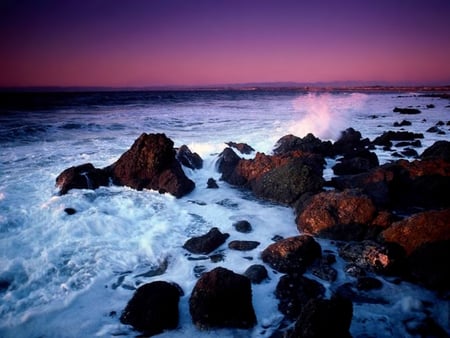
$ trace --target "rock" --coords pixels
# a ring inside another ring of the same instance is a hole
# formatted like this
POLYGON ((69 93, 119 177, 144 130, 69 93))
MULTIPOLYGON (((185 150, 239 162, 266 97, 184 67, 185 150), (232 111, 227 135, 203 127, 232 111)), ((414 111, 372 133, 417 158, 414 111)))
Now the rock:
POLYGON ((401 108, 395 107, 393 110, 393 112, 397 112, 401 114, 406 114, 410 115, 415 114, 419 114, 422 112, 418 109, 414 108, 401 108))
POLYGON ((252 328, 256 323, 256 317, 252 303, 252 293, 250 280, 246 277, 235 273, 222 267, 218 267, 213 270, 202 275, 195 285, 189 300, 189 309, 194 324, 200 329, 219 328, 238 328, 245 329, 252 328))
POLYGON ((404 261, 404 251, 396 245, 381 244, 370 240, 359 242, 349 242, 339 248, 339 255, 345 260, 364 270, 373 271, 373 272, 386 274, 399 273, 403 267, 404 261))
POLYGON ((431 243, 427 243, 421 246, 412 252, 408 258, 408 266, 412 279, 429 288, 445 292, 449 292, 450 280, 450 267, 449 263, 450 257, 450 240, 440 240, 431 243))
POLYGON ((339 175, 343 175, 356 174, 369 171, 371 169, 378 166, 379 164, 378 158, 376 154, 364 149, 365 150, 355 151, 351 153, 347 153, 343 158, 339 159, 337 164, 332 167, 334 174, 339 175))
POLYGON ((407 120, 403 120, 400 122, 394 122, 394 127, 401 127, 406 126, 410 126, 413 124, 409 121, 407 120))
POLYGON ((417 139, 422 139, 424 138, 423 134, 405 131, 386 131, 388 132, 383 132, 383 134, 382 135, 375 138, 372 143, 375 145, 384 146, 392 146, 392 141, 411 141, 417 139))
POLYGON ((67 215, 72 215, 76 213, 77 211, 73 208, 68 207, 70 208, 66 208, 65 207, 64 212, 66 212, 67 215))
POLYGON ((226 144, 230 147, 237 149, 240 153, 245 154, 250 154, 256 150, 247 144, 243 143, 227 142, 226 144))
POLYGON ((165 134, 147 134, 143 133, 134 143, 131 148, 127 151, 113 164, 107 169, 111 174, 114 183, 118 185, 124 185, 138 190, 147 189, 157 190, 161 192, 168 192, 178 198, 191 192, 195 186, 194 182, 187 178, 182 169, 180 164, 176 159, 173 143, 165 134))
POLYGON ((201 236, 191 238, 184 243, 183 247, 190 252, 196 254, 208 254, 216 249, 224 243, 229 236, 229 234, 225 233, 221 233, 218 228, 214 227, 207 233, 201 236))
POLYGON ((109 178, 108 174, 105 170, 96 168, 90 163, 87 163, 82 165, 71 167, 63 171, 56 179, 56 185, 59 189, 59 193, 62 195, 66 194, 69 190, 74 189, 96 189, 102 186, 109 186, 109 178))
POLYGON ((231 241, 228 245, 229 248, 233 250, 244 251, 249 251, 255 249, 258 245, 259 247, 260 242, 254 241, 243 241, 233 240, 235 241, 231 241))
POLYGON ((304 338, 319 338, 328 337, 351 338, 349 331, 353 314, 353 306, 351 301, 339 298, 334 298, 330 300, 320 299, 312 299, 305 304, 297 321, 296 322, 293 332, 288 336, 291 338, 301 337, 304 338))
POLYGON ((385 305, 390 303, 390 302, 374 292, 368 292, 363 290, 359 290, 354 283, 345 283, 332 290, 334 296, 342 299, 346 299, 354 303, 361 304, 378 304, 385 305))
POLYGON ((167 330, 175 329, 178 325, 179 315, 178 306, 180 295, 180 288, 172 284, 162 281, 151 282, 138 288, 122 313, 120 320, 123 324, 130 325, 147 336, 155 335, 167 330))
POLYGON ((433 145, 424 150, 424 152, 419 156, 423 159, 437 159, 435 158, 441 159, 447 162, 450 162, 450 141, 436 141, 433 145))
POLYGON ((233 224, 233 226, 236 230, 237 231, 243 233, 249 233, 252 231, 252 227, 250 223, 244 219, 233 224))
POLYGON ((321 246, 315 241, 313 237, 305 235, 297 236, 283 239, 268 246, 261 254, 262 260, 274 269, 283 273, 294 273, 301 274, 305 272, 306 268, 310 266, 313 262, 321 256, 321 246))
POLYGON ((328 191, 317 194, 310 199, 297 219, 297 226, 300 232, 304 232, 311 235, 338 240, 360 240, 365 238, 369 230, 368 226, 376 216, 376 208, 371 199, 357 190, 346 190, 342 192, 328 191))
POLYGON ((420 140, 416 140, 412 141, 401 141, 396 144, 396 147, 404 147, 409 146, 418 148, 422 147, 422 144, 420 140))
POLYGON ((381 237, 384 241, 399 244, 405 251, 407 255, 409 255, 423 245, 429 243, 445 240, 450 240, 450 208, 437 211, 435 210, 422 212, 408 217, 403 220, 393 223, 391 227, 388 228, 381 233, 381 237))
POLYGON ((219 187, 217 183, 213 178, 209 178, 207 182, 207 188, 210 189, 218 189, 219 187))
POLYGON ((328 264, 323 264, 325 263, 321 262, 317 264, 314 264, 311 270, 312 274, 317 277, 325 281, 332 282, 334 282, 337 278, 338 273, 337 270, 332 267, 328 264))
POLYGON ((284 165, 276 168, 268 172, 253 184, 253 191, 258 197, 289 205, 295 202, 303 194, 309 192, 318 192, 322 187, 324 182, 321 172, 319 173, 311 167, 303 162, 301 158, 296 158, 284 165))
POLYGON ((279 299, 278 310, 291 319, 296 319, 300 314, 304 306, 312 299, 319 299, 323 297, 325 293, 325 289, 323 285, 314 280, 302 276, 284 275, 280 279, 277 285, 275 293, 276 297, 279 299))
POLYGON ((344 155, 365 149, 371 142, 367 139, 362 139, 360 131, 356 131, 352 128, 349 128, 343 131, 337 141, 333 145, 333 154, 336 155, 340 154, 344 155))
POLYGON ((401 150, 401 154, 407 157, 417 157, 419 156, 416 150, 415 150, 411 148, 405 148, 402 152, 401 150))
POLYGON ((259 284, 263 282, 264 280, 268 279, 268 273, 266 268, 262 265, 256 264, 257 265, 252 265, 244 272, 244 276, 245 276, 254 284, 259 284))
POLYGON ((228 182, 230 178, 233 173, 235 168, 239 162, 241 158, 230 148, 225 148, 221 154, 219 154, 218 160, 216 165, 217 167, 218 172, 222 174, 221 179, 227 182, 228 182))
POLYGON ((191 169, 201 169, 203 166, 203 159, 196 153, 192 153, 190 149, 189 149, 187 145, 182 145, 177 151, 176 156, 177 160, 183 165, 191 169))
POLYGON ((359 290, 367 291, 377 289, 381 289, 383 286, 382 282, 378 279, 371 277, 361 277, 357 279, 356 288, 359 290))
POLYGON ((331 142, 327 141, 324 142, 310 133, 305 136, 306 137, 300 138, 291 134, 285 136, 278 140, 273 151, 274 154, 277 155, 285 154, 294 151, 298 151, 312 153, 320 154, 323 156, 329 156, 332 152, 332 146, 331 142))

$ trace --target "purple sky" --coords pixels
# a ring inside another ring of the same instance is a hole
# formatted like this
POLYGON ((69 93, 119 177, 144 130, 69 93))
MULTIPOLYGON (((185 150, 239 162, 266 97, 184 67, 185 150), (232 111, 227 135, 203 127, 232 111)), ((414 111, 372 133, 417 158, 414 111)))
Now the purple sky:
POLYGON ((127 1, 105 0, 0 0, 0 87, 11 86, 115 86, 201 85, 256 82, 288 82, 372 81, 419 84, 450 84, 450 0, 444 0, 340 0, 271 1, 259 0, 133 0, 127 1))

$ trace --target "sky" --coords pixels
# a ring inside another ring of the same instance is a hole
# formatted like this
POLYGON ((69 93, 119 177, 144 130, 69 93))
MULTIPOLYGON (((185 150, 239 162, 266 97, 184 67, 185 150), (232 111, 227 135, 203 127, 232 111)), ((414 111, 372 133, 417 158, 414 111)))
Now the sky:
POLYGON ((450 84, 450 0, 293 0, 122 0, 0 0, 0 87, 57 86, 114 87, 189 86, 203 86, 225 84, 284 82, 310 83, 339 81, 374 82, 397 84, 450 84))

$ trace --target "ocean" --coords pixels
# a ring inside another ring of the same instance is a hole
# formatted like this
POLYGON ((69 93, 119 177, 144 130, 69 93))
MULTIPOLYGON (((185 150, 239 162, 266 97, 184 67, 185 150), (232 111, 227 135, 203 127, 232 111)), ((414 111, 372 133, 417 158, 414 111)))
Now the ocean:
MULTIPOLYGON (((419 153, 438 140, 449 140, 449 126, 440 127, 446 134, 426 132, 438 122, 450 120, 449 100, 412 93, 309 92, 294 90, 193 90, 189 91, 151 91, 44 93, 20 93, 2 94, 0 105, 0 337, 86 337, 135 336, 136 332, 119 321, 120 314, 138 286, 156 280, 175 282, 185 291, 180 303, 180 328, 159 335, 166 337, 270 337, 283 319, 273 293, 281 275, 269 269, 269 281, 252 287, 253 301, 258 323, 252 330, 222 329, 201 332, 191 323, 187 301, 200 272, 221 266, 242 274, 250 265, 261 263, 260 252, 271 243, 274 236, 298 236, 293 209, 255 198, 250 192, 232 187, 221 180, 215 166, 218 154, 226 147, 225 142, 245 142, 258 151, 270 154, 278 139, 287 134, 303 137, 309 132, 324 140, 336 140, 342 130, 352 127, 371 140, 388 130, 401 130, 392 124, 406 119, 413 123, 403 129, 425 134, 419 153), (102 187, 96 190, 71 190, 67 195, 59 196, 55 184, 56 177, 66 168, 89 162, 100 168, 112 164, 143 133, 165 133, 178 146, 185 144, 204 159, 204 168, 199 170, 184 169, 186 175, 196 183, 195 191, 180 199, 153 191, 138 191, 125 187, 102 187), (256 250, 245 252, 228 250, 225 244, 217 250, 223 255, 222 261, 190 260, 182 246, 188 238, 206 233, 212 226, 230 234, 230 239, 254 240, 261 243, 256 250), (234 229, 233 223, 240 220, 249 220, 254 230, 245 236, 234 229), (393 107, 415 107, 423 112, 417 115, 403 115, 393 112, 393 107), (219 189, 206 189, 206 181, 212 177, 219 183, 219 189), (76 214, 67 215, 65 208, 75 208, 76 214)), ((351 332, 354 337, 410 337, 403 322, 422 316, 424 304, 432 304, 427 310, 432 318, 449 332, 448 304, 430 291, 405 281, 398 285, 387 278, 380 293, 389 304, 355 304, 351 332)), ((393 160, 392 153, 377 147, 376 152, 382 165, 393 160)), ((318 239, 323 248, 338 252, 333 242, 318 239)), ((327 159, 326 178, 331 178, 334 159, 327 159)), ((344 283, 352 278, 340 273, 335 283, 344 283)), ((327 297, 331 294, 331 283, 318 280, 327 288, 327 297)), ((337 267, 345 264, 338 256, 337 267)), ((307 277, 317 279, 308 272, 307 277)))

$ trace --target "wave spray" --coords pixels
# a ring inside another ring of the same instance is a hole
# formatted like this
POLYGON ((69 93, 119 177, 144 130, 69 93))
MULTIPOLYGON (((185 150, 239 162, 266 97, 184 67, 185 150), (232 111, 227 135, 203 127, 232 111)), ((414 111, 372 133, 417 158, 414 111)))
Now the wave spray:
POLYGON ((350 120, 353 114, 363 106, 367 99, 367 94, 354 93, 343 96, 342 94, 336 95, 328 93, 318 94, 311 93, 301 96, 294 100, 293 104, 296 114, 301 115, 300 120, 297 120, 288 127, 289 132, 297 136, 302 137, 309 133, 313 134, 317 137, 327 140, 335 140, 339 137, 341 132, 349 127, 350 120))

